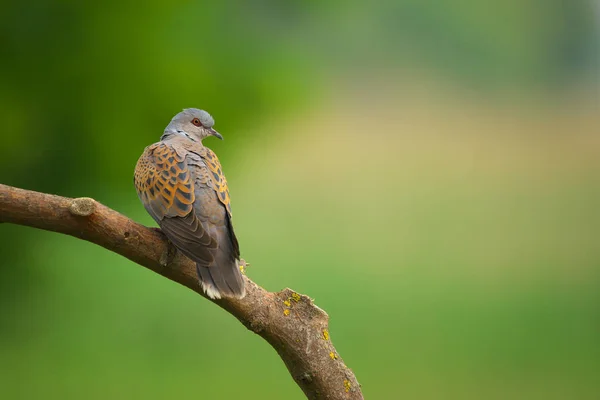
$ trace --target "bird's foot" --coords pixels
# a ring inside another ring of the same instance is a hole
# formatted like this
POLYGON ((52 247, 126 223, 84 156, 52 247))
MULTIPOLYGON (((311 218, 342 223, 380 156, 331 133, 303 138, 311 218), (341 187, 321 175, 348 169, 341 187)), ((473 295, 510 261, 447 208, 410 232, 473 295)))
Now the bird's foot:
MULTIPOLYGON (((161 255, 159 261, 160 265, 164 267, 168 266, 173 260, 177 252, 177 250, 171 242, 167 238, 167 249, 161 255)), ((166 238, 166 236, 160 228, 156 227, 150 227, 150 229, 158 233, 162 236, 166 238)))
POLYGON ((167 245, 167 250, 162 253, 160 258, 159 261, 161 265, 161 266, 166 267, 172 262, 175 257, 176 253, 177 255, 177 250, 173 244, 169 241, 167 245))
POLYGON ((164 236, 164 234, 160 228, 156 227, 150 227, 148 228, 164 236))

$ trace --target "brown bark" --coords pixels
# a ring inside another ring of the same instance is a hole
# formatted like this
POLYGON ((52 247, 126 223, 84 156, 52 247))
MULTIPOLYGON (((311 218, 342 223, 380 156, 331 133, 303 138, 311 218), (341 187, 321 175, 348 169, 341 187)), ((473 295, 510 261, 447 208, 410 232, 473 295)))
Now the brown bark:
MULTIPOLYGON (((279 354, 293 378, 309 399, 363 399, 361 390, 354 374, 344 363, 332 344, 328 326, 328 315, 307 296, 299 294, 290 289, 275 293, 267 291, 245 276, 247 293, 244 299, 234 299, 210 300, 234 316, 247 328, 264 338, 279 354)), ((193 262, 174 250, 161 232, 143 226, 90 198, 68 198, 20 189, 0 184, 0 222, 8 222, 66 234, 97 244, 186 287, 205 297, 198 283, 193 262)))

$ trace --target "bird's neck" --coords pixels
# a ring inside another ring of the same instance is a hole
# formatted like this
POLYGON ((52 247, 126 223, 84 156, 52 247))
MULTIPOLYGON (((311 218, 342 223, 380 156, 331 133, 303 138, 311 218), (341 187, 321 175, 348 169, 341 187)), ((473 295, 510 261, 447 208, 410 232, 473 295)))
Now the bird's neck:
POLYGON ((199 146, 203 146, 202 141, 195 138, 191 135, 184 131, 180 130, 170 129, 166 129, 160 139, 162 141, 179 140, 183 140, 192 142, 199 146))

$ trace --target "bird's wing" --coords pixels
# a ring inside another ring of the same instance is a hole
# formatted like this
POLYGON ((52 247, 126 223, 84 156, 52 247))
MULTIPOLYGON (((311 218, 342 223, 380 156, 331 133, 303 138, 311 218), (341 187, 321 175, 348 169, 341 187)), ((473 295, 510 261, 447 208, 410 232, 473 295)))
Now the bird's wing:
POLYGON ((206 265, 211 264, 214 260, 211 250, 217 248, 217 241, 205 229, 195 212, 194 205, 196 198, 194 184, 194 177, 188 166, 187 155, 184 151, 179 151, 169 144, 160 142, 146 148, 139 160, 136 168, 134 180, 138 196, 151 216, 157 221, 163 231, 172 243, 187 256, 197 262, 206 265))
POLYGON ((217 194, 220 201, 225 207, 230 218, 231 216, 231 209, 229 192, 227 182, 222 170, 221 165, 216 155, 212 150, 205 148, 206 151, 201 155, 211 173, 211 179, 210 184, 217 194))
POLYGON ((229 191, 227 181, 217 156, 212 150, 205 148, 205 152, 202 154, 202 158, 210 173, 209 186, 216 192, 219 202, 224 206, 227 211, 227 222, 233 253, 237 260, 240 256, 239 245, 233 229, 233 226, 231 220, 232 215, 231 208, 229 191))
POLYGON ((191 151, 188 158, 188 165, 195 178, 194 192, 195 198, 194 209, 204 228, 218 242, 218 248, 212 251, 215 262, 208 264, 197 263, 197 270, 204 289, 209 295, 217 293, 225 296, 244 297, 244 281, 238 265, 240 255, 238 243, 234 233, 228 208, 229 198, 226 182, 215 155, 210 164, 203 156, 205 148, 197 152, 191 151))

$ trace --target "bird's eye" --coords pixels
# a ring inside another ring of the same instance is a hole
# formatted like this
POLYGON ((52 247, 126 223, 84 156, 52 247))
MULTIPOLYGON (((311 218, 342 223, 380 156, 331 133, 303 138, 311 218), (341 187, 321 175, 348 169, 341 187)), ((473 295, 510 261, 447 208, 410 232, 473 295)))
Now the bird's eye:
POLYGON ((194 118, 192 121, 192 123, 196 126, 200 127, 202 126, 201 122, 198 118, 194 118))

